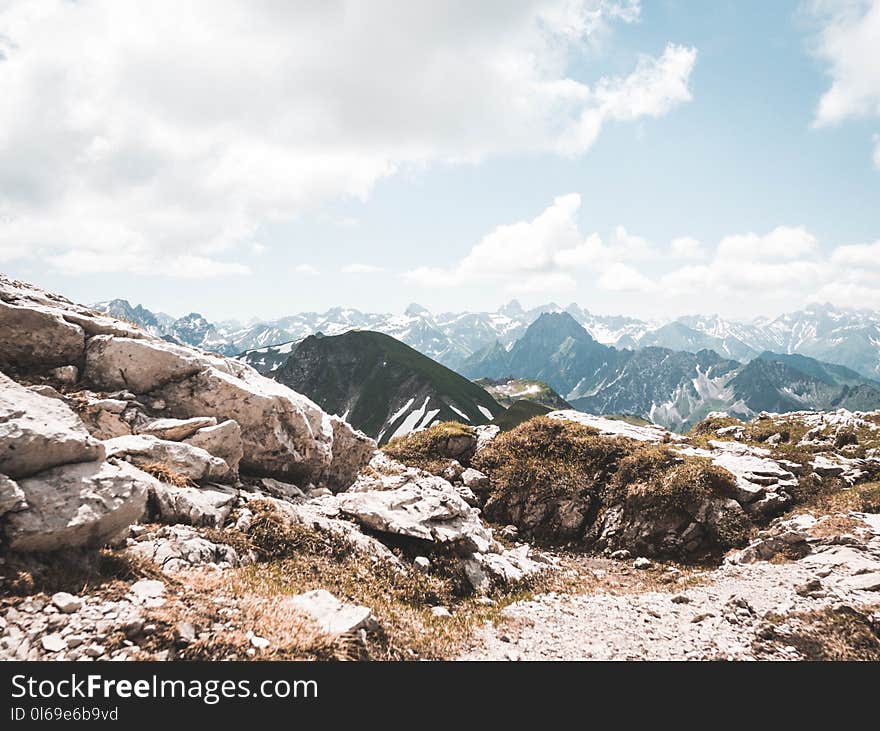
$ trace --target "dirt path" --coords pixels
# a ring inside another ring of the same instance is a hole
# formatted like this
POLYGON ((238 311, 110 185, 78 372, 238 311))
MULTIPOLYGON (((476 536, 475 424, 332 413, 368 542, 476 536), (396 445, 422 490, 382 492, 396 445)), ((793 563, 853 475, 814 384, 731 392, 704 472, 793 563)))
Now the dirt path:
POLYGON ((880 524, 875 535, 860 539, 849 536, 827 538, 802 560, 729 565, 699 574, 683 574, 673 567, 656 566, 640 571, 624 563, 606 559, 565 557, 588 580, 581 590, 536 595, 533 600, 516 603, 504 610, 504 622, 484 628, 461 659, 480 660, 578 660, 803 659, 818 651, 802 639, 812 633, 828 633, 828 626, 849 625, 850 620, 876 634, 873 641, 880 649, 880 524))

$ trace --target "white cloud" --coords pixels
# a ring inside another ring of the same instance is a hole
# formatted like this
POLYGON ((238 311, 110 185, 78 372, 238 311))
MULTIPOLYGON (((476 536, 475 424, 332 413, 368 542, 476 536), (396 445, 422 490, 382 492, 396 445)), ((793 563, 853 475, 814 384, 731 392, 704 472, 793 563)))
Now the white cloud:
POLYGON ((728 236, 722 239, 719 244, 717 253, 719 258, 741 261, 756 260, 778 260, 789 261, 812 255, 817 249, 818 243, 815 237, 802 227, 779 226, 765 235, 751 233, 728 236))
POLYGON ((319 270, 312 265, 308 264, 299 264, 293 268, 294 273, 301 274, 309 276, 315 276, 319 274, 319 270))
POLYGON ((538 294, 551 296, 555 294, 570 292, 576 289, 577 283, 573 277, 567 274, 559 272, 546 273, 529 275, 522 279, 511 281, 506 287, 507 292, 514 295, 538 294))
POLYGON ((837 123, 847 118, 880 114, 880 66, 877 62, 877 50, 880 46, 880 0, 825 0, 811 4, 822 24, 817 50, 820 56, 830 63, 831 86, 821 97, 814 122, 819 126, 837 123))
POLYGON ((552 204, 532 220, 500 225, 481 239, 457 265, 448 269, 423 266, 405 273, 404 278, 425 287, 452 287, 489 282, 502 284, 506 291, 517 294, 544 293, 551 294, 574 289, 577 284, 575 273, 598 279, 600 286, 611 291, 649 291, 655 285, 622 261, 645 262, 657 255, 654 247, 645 239, 629 232, 619 225, 605 243, 597 232, 584 236, 577 223, 582 201, 580 195, 574 193, 556 197, 552 204))
POLYGON ((378 273, 383 271, 383 268, 378 266, 367 264, 357 263, 353 263, 343 267, 341 271, 344 273, 353 274, 365 274, 378 273))
POLYGON ((659 117, 665 115, 677 104, 692 100, 688 82, 697 56, 696 49, 669 44, 660 58, 642 56, 634 73, 624 78, 602 78, 592 92, 587 88, 570 88, 573 95, 594 102, 582 109, 577 123, 562 131, 556 147, 561 153, 572 155, 580 154, 593 145, 601 131, 603 124, 608 121, 631 121, 644 117, 659 117))
MULTIPOLYGON (((880 270, 880 239, 870 244, 854 245, 841 246, 834 251, 831 258, 832 262, 846 267, 861 268, 867 268, 875 271, 880 270)), ((876 276, 876 273, 871 275, 876 276)))
MULTIPOLYGON (((821 58, 828 62, 831 85, 819 101, 813 124, 819 127, 837 124, 847 119, 880 116, 880 64, 877 59, 877 50, 880 46, 880 0, 813 0, 810 7, 821 24, 816 51, 821 58)), ((874 163, 880 168, 880 145, 874 149, 874 163)))
POLYGON ((250 244, 251 252, 256 255, 260 255, 264 253, 269 249, 265 244, 255 241, 250 244))
POLYGON ((597 80, 576 78, 569 60, 613 24, 636 21, 640 4, 634 0, 522 0, 516 3, 431 2, 415 1, 249 3, 231 0, 141 3, 130 0, 15 0, 0 4, 0 256, 48 259, 79 253, 77 267, 136 271, 138 255, 162 267, 184 253, 217 262, 248 253, 260 226, 343 197, 366 197, 377 181, 404 168, 439 162, 477 161, 500 154, 554 151, 579 155, 590 148, 604 123, 660 116, 691 97, 688 86, 696 51, 670 44, 658 58, 643 57, 630 75, 597 80))
POLYGON ((705 258, 706 254, 704 247, 700 241, 692 237, 679 237, 672 240, 671 245, 671 253, 674 259, 700 260, 705 258))
POLYGON ((597 283, 600 288, 608 291, 629 292, 653 292, 656 288, 656 284, 650 279, 626 264, 618 262, 612 264, 604 270, 598 279, 597 283))

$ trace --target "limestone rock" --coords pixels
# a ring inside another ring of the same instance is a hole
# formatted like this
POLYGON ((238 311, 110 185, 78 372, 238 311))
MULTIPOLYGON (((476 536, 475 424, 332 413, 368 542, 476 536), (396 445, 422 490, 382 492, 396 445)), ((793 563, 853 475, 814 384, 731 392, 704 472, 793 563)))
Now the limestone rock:
POLYGON ((165 524, 182 524, 218 528, 224 525, 237 501, 236 492, 205 488, 178 487, 161 483, 151 486, 149 498, 149 512, 151 518, 165 524))
POLYGON ((98 388, 109 389, 129 389, 137 394, 149 392, 173 380, 187 378, 212 363, 219 363, 222 359, 209 357, 194 350, 162 341, 116 337, 108 335, 97 335, 89 340, 85 360, 85 378, 98 388))
POLYGON ((454 545, 468 551, 487 552, 492 544, 491 534, 479 518, 479 510, 471 507, 458 494, 452 485, 439 477, 404 468, 403 474, 390 474, 383 483, 383 477, 377 474, 366 478, 362 476, 350 491, 338 494, 336 500, 341 512, 351 517, 368 529, 416 538, 435 543, 454 545), (389 489, 364 489, 367 484, 382 485, 389 489))
POLYGON ((99 441, 91 437, 78 416, 64 403, 57 399, 45 397, 19 385, 0 373, 0 472, 14 478, 27 476, 61 464, 99 460, 104 458, 104 447, 99 441))
POLYGON ((233 472, 237 473, 239 464, 243 456, 243 445, 241 428, 235 420, 227 420, 221 423, 211 426, 203 427, 190 437, 183 440, 187 444, 203 449, 211 454, 224 460, 233 472))
POLYGON ((78 363, 82 358, 85 347, 85 335, 81 327, 66 321, 59 313, 41 308, 14 305, 0 299, 0 366, 33 367, 61 366, 78 363))
POLYGON ((464 485, 475 492, 481 492, 490 488, 490 482, 488 476, 473 468, 468 468, 461 474, 461 479, 464 485))
POLYGON ((0 517, 9 512, 20 510, 25 508, 27 504, 23 492, 16 482, 4 475, 0 474, 0 517))
POLYGON ((181 441, 191 437, 202 428, 217 426, 217 420, 213 417, 196 417, 188 419, 163 418, 151 421, 136 429, 136 433, 152 436, 165 440, 174 441, 181 441))
MULTIPOLYGON (((213 542, 199 535, 194 528, 182 525, 164 526, 158 530, 142 534, 127 549, 128 553, 151 561, 159 566, 163 572, 172 573, 200 566, 212 566, 218 568, 229 568, 253 563, 253 556, 239 554, 231 545, 213 542)), ((136 586, 146 582, 138 582, 130 588, 134 591, 136 586)), ((160 582, 149 582, 158 585, 164 589, 160 582)))
POLYGON ((142 515, 145 507, 148 489, 158 482, 151 476, 125 463, 87 462, 56 467, 29 478, 18 481, 29 508, 7 515, 6 532, 10 548, 16 551, 48 551, 82 546, 99 547, 122 532, 142 515))
POLYGON ((331 593, 323 589, 318 589, 281 600, 284 604, 306 615, 315 622, 323 633, 333 636, 338 636, 353 633, 360 629, 373 630, 378 626, 369 608, 357 605, 342 603, 331 593))
POLYGON ((142 435, 130 435, 110 439, 105 442, 108 457, 122 457, 136 465, 145 465, 153 463, 163 464, 172 470, 194 481, 224 479, 230 475, 230 470, 225 461, 208 453, 204 450, 185 443, 162 440, 152 436, 142 435))

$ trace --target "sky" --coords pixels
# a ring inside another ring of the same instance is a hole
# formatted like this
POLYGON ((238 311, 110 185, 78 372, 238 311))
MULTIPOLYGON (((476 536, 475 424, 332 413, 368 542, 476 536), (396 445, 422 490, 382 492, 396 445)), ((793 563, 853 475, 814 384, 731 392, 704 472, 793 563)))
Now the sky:
POLYGON ((658 318, 715 313, 736 320, 775 315, 814 302, 880 310, 880 0, 555 0, 259 1, 0 0, 0 271, 88 303, 119 297, 177 316, 196 310, 213 320, 268 318, 338 306, 397 313, 415 301, 435 311, 492 310, 515 297, 525 305, 575 302, 596 313, 658 318))

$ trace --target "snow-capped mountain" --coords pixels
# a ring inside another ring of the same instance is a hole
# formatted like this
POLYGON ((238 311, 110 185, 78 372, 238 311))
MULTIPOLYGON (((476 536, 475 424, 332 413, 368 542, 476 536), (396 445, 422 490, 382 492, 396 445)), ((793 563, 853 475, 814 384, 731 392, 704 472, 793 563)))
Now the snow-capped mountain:
POLYGON ((434 314, 416 304, 410 305, 403 314, 367 313, 355 309, 336 307, 323 313, 305 312, 269 321, 209 323, 197 312, 176 320, 120 299, 94 305, 98 309, 137 323, 160 336, 230 355, 275 347, 318 333, 336 335, 353 330, 369 330, 388 334, 452 369, 460 369, 478 353, 488 350, 507 352, 542 313, 567 313, 600 344, 632 349, 654 346, 693 353, 709 349, 723 357, 745 362, 766 351, 788 354, 800 354, 843 365, 867 377, 880 378, 880 313, 843 309, 815 304, 799 311, 749 323, 732 322, 716 316, 686 316, 670 322, 649 322, 623 316, 596 315, 573 303, 564 309, 554 303, 526 310, 515 300, 493 312, 457 312, 434 314))
POLYGON ((353 425, 383 443, 395 437, 444 421, 457 421, 473 425, 486 424, 505 411, 485 389, 385 334, 368 331, 352 331, 338 336, 310 336, 295 345, 272 374, 275 379, 312 399, 328 412, 341 416, 353 425))
POLYGON ((461 371, 470 378, 523 378, 544 380, 576 408, 594 414, 622 413, 636 415, 675 430, 684 430, 713 411, 725 411, 747 419, 762 411, 788 411, 806 409, 880 409, 880 382, 870 380, 845 367, 826 363, 804 356, 765 352, 745 364, 704 348, 695 353, 652 345, 635 349, 619 349, 599 343, 568 312, 543 314, 512 347, 490 346, 466 361, 461 371))

